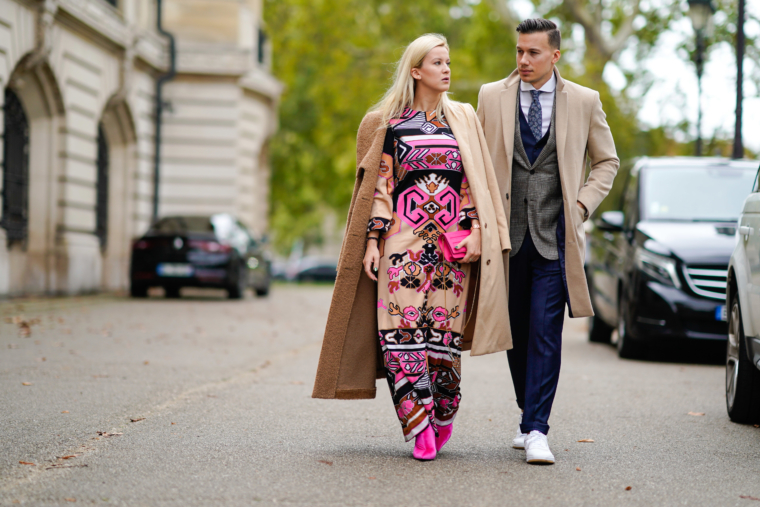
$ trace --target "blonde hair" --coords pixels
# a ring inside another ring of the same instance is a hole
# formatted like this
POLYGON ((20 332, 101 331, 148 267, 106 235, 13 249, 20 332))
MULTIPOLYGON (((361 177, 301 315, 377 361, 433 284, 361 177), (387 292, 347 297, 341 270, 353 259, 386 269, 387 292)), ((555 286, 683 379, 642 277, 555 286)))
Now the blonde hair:
MULTIPOLYGON (((415 81, 411 74, 412 69, 421 67, 424 59, 431 50, 437 47, 445 47, 448 52, 449 48, 446 38, 439 34, 426 34, 417 38, 406 47, 402 56, 397 63, 392 84, 383 97, 372 109, 372 111, 382 111, 383 128, 387 127, 391 119, 400 117, 406 108, 412 108, 415 94, 415 81)), ((456 102, 450 99, 447 92, 443 92, 435 111, 438 118, 450 115, 457 116, 453 106, 456 102)))

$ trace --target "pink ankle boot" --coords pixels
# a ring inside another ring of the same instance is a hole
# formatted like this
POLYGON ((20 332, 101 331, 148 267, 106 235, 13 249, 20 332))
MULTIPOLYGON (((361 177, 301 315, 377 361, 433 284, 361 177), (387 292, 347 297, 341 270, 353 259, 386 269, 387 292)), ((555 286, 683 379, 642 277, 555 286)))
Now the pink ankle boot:
POLYGON ((436 450, 435 433, 431 425, 428 425, 425 429, 415 437, 415 445, 413 453, 413 457, 418 460, 425 461, 435 460, 436 454, 436 450))
POLYGON ((439 452, 448 441, 451 437, 453 430, 453 423, 445 426, 438 426, 438 435, 435 439, 436 450, 439 452))

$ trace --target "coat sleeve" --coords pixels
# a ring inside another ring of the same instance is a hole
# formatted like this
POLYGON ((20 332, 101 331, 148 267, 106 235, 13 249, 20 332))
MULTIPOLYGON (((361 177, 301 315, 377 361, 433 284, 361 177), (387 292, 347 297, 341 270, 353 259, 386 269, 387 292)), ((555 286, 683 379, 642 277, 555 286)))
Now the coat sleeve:
POLYGON ((614 141, 603 110, 598 91, 595 95, 593 108, 590 118, 589 132, 587 146, 588 155, 590 159, 591 167, 588 179, 578 194, 578 201, 584 204, 590 216, 608 194, 611 188, 620 163, 616 153, 614 141))
MULTIPOLYGON (((502 252, 507 252, 511 250, 511 246, 509 230, 499 187, 492 161, 488 148, 484 132, 480 121, 473 121, 483 160, 486 180, 491 198, 494 207, 502 252)), ((477 113, 478 119, 480 118, 480 113, 477 113)))
POLYGON ((368 232, 377 230, 382 234, 390 230, 393 213, 394 171, 394 154, 395 150, 394 135, 392 129, 388 128, 386 132, 377 180, 374 194, 369 223, 367 229, 368 232))

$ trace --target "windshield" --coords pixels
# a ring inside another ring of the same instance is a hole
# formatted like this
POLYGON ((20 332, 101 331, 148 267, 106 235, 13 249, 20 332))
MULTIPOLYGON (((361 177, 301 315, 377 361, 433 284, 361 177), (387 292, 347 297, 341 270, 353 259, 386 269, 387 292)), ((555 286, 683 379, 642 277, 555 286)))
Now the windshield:
POLYGON ((646 220, 712 221, 736 221, 740 214, 744 200, 752 191, 756 169, 731 168, 723 167, 683 168, 648 168, 642 172, 641 217, 646 220))
POLYGON ((209 232, 214 232, 211 222, 208 217, 202 217, 190 216, 180 217, 170 217, 162 219, 155 223, 151 228, 149 233, 154 234, 179 234, 209 232))

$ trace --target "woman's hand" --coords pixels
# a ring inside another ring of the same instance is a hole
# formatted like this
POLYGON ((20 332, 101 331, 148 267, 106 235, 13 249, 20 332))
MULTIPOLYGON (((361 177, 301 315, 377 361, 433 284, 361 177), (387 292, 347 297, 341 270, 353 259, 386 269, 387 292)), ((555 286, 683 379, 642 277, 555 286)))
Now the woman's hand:
POLYGON ((481 253, 481 233, 479 228, 475 229, 472 229, 470 235, 454 247, 457 249, 466 248, 466 253, 464 258, 459 262, 466 263, 474 262, 480 259, 481 253))
POLYGON ((377 281, 376 273, 379 268, 379 263, 380 255, 378 247, 378 239, 367 239, 365 254, 363 261, 364 270, 368 277, 374 281, 377 281))

